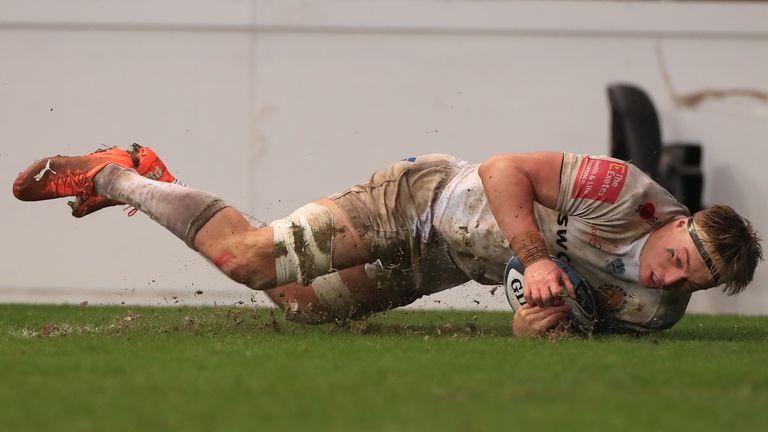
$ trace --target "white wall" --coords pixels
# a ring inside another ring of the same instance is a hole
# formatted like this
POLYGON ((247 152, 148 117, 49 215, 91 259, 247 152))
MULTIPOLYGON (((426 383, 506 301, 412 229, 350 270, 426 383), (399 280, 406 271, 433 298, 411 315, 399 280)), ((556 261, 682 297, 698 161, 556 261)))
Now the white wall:
MULTIPOLYGON (((380 0, 355 1, 237 0, 44 1, 0 0, 0 183, 9 188, 0 198, 3 258, 0 262, 0 301, 109 302, 175 304, 251 302, 251 292, 228 281, 203 260, 142 215, 129 219, 118 210, 103 211, 76 221, 63 202, 21 203, 8 191, 16 174, 34 159, 57 153, 77 155, 102 145, 126 145, 135 142, 153 146, 185 183, 216 193, 260 219, 270 221, 315 198, 346 188, 386 163, 414 154, 446 151, 477 162, 496 152, 547 149, 595 153, 608 151, 608 110, 604 87, 619 80, 639 84, 653 97, 661 116, 664 140, 697 140, 705 146, 706 202, 730 204, 752 220, 759 231, 768 232, 767 185, 760 179, 766 160, 764 143, 768 137, 768 102, 742 96, 708 100, 694 109, 677 107, 660 71, 660 58, 664 59, 677 94, 707 89, 748 88, 768 92, 768 5, 728 3, 380 0)), ((748 293, 731 299, 714 292, 695 295, 690 311, 768 314, 768 268, 762 265, 748 293)), ((420 306, 506 309, 502 294, 474 284, 419 301, 420 306)))

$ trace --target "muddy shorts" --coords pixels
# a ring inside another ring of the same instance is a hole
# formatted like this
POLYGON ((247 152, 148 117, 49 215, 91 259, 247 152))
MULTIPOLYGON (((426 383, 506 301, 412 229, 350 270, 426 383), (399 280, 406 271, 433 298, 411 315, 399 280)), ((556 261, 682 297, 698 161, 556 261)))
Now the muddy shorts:
POLYGON ((423 295, 440 291, 466 282, 470 279, 454 264, 449 255, 446 242, 432 224, 433 208, 445 186, 466 163, 448 155, 432 154, 410 158, 397 162, 374 173, 368 181, 357 185, 346 191, 329 197, 345 212, 351 223, 371 252, 372 262, 381 261, 379 268, 391 284, 399 285, 405 294, 423 295))

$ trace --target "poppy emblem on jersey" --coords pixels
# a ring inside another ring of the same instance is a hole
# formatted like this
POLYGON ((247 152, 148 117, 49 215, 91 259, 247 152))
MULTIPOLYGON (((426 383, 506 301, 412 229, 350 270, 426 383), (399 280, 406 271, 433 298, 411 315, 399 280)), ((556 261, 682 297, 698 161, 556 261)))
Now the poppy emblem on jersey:
POLYGON ((655 215, 656 209, 654 203, 647 202, 638 206, 635 211, 639 214, 640 218, 651 226, 654 227, 660 223, 659 219, 655 215))
POLYGON ((623 274, 625 271, 625 265, 620 257, 614 259, 606 262, 606 270, 612 273, 617 274, 623 274))
POLYGON ((629 169, 628 164, 617 161, 595 158, 586 157, 582 162, 577 174, 572 191, 572 199, 586 199, 614 204, 623 189, 629 169))
POLYGON ((648 220, 649 219, 655 215, 655 207, 652 203, 648 202, 641 205, 639 207, 637 211, 642 219, 644 220, 648 220))

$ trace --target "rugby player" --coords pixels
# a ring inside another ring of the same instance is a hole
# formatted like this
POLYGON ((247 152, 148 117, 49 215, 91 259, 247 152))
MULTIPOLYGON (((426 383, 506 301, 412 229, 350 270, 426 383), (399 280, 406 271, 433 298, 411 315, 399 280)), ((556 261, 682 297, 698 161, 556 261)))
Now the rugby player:
POLYGON ((683 316, 692 292, 722 285, 729 296, 741 292, 749 284, 762 257, 761 241, 748 221, 729 207, 716 204, 691 216, 684 206, 633 164, 612 158, 553 152, 497 154, 481 164, 472 164, 447 155, 427 155, 404 159, 375 172, 370 179, 343 192, 312 202, 267 226, 253 226, 239 211, 209 193, 180 185, 152 150, 135 144, 129 151, 112 148, 77 157, 53 156, 35 162, 17 177, 13 187, 15 197, 27 201, 72 197, 73 216, 81 217, 108 206, 124 203, 141 210, 209 260, 230 278, 255 290, 262 290, 295 321, 310 323, 361 317, 410 303, 420 297, 474 280, 482 284, 501 284, 506 261, 516 255, 526 268, 524 285, 527 304, 512 318, 513 335, 540 335, 564 324, 569 309, 560 296, 574 296, 573 285, 550 257, 570 263, 594 288, 603 331, 642 332, 668 329, 683 316))

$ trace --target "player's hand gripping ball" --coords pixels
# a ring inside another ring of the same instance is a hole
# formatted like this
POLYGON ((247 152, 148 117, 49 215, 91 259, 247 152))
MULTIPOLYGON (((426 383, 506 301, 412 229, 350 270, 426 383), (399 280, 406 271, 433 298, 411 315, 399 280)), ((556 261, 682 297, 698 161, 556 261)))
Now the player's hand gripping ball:
MULTIPOLYGON (((591 289, 587 281, 583 278, 568 264, 558 259, 552 259, 566 274, 575 288, 576 300, 568 296, 563 288, 563 299, 570 307, 570 318, 576 331, 588 335, 592 333, 597 321, 597 314, 595 302, 591 289)), ((524 296, 524 268, 517 258, 513 257, 507 264, 504 275, 504 285, 507 299, 515 312, 526 303, 524 296)))

